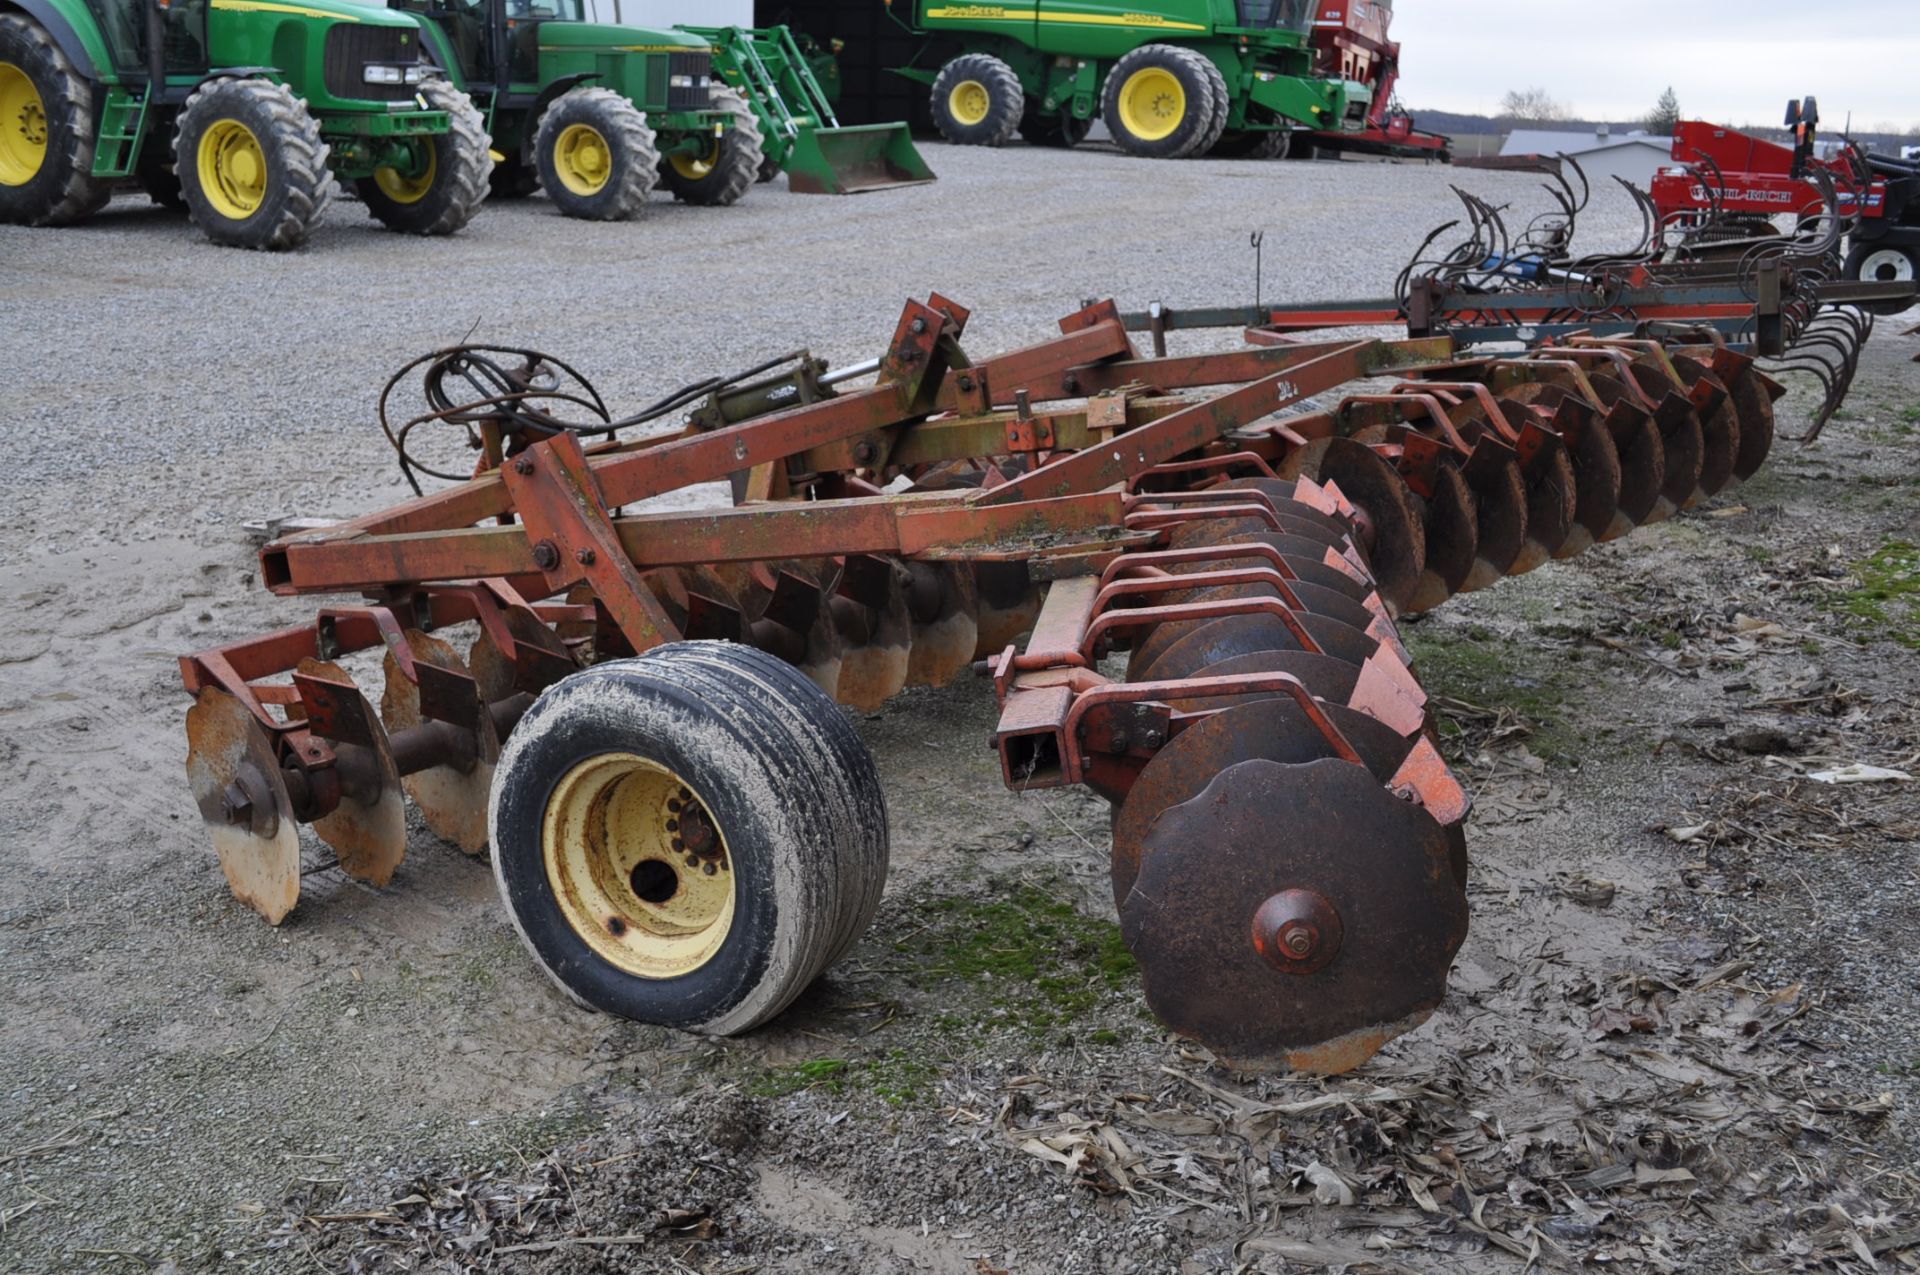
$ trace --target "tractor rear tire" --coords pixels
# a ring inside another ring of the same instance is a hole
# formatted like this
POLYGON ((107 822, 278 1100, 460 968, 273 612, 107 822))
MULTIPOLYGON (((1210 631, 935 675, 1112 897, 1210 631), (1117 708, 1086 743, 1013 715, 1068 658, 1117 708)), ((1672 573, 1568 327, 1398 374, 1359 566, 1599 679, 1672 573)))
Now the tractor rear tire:
POLYGON ((329 148, 322 139, 316 120, 287 86, 260 79, 215 78, 196 88, 179 114, 174 143, 175 165, 191 217, 211 241, 222 245, 273 251, 290 250, 307 242, 338 189, 328 167, 329 148))
POLYGON ((1019 124, 1019 135, 1032 146, 1069 149, 1084 141, 1092 126, 1092 120, 1077 118, 1067 108, 1045 113, 1031 103, 1019 124))
POLYGON ((1017 76, 1006 62, 989 54, 971 53, 955 57, 941 68, 928 98, 935 127, 948 142, 958 145, 997 147, 1007 142, 1018 128, 1025 113, 1025 95, 1017 76))
MULTIPOLYGON (((1845 279, 1870 282, 1910 282, 1920 279, 1920 250, 1877 243, 1855 241, 1845 259, 1843 271, 1845 279)), ((1882 315, 1898 314, 1910 307, 1908 302, 1874 302, 1863 307, 1872 313, 1882 315)))
POLYGON ((1108 74, 1103 91, 1103 118, 1115 141, 1128 153, 1145 158, 1177 159, 1196 152, 1210 137, 1215 115, 1213 80, 1208 60, 1192 50, 1165 44, 1147 44, 1122 55, 1108 74))
POLYGON ((717 87, 712 94, 712 109, 725 112, 730 118, 730 125, 705 154, 695 159, 676 154, 662 160, 661 179, 678 201, 705 206, 729 206, 738 201, 756 183, 764 161, 764 139, 756 116, 738 91, 717 87))
POLYGON ((645 117, 627 98, 605 88, 582 87, 570 90, 554 100, 542 114, 535 133, 534 156, 540 179, 549 197, 564 215, 581 219, 607 221, 627 220, 641 215, 659 180, 660 159, 654 134, 645 117))
POLYGON ((886 808, 874 762, 840 707, 792 666, 748 646, 703 641, 675 643, 575 674, 545 691, 511 734, 494 775, 488 822, 496 880, 513 925, 536 960, 563 992, 584 1005, 644 1022, 720 1035, 742 1033, 776 1015, 864 933, 875 911, 887 868, 886 808))
POLYGON ((356 190, 371 215, 393 231, 424 236, 450 235, 466 226, 490 193, 491 177, 495 167, 483 117, 469 96, 444 79, 432 79, 420 87, 420 95, 430 107, 449 114, 448 132, 417 140, 412 144, 426 150, 426 174, 412 179, 391 168, 378 168, 372 176, 356 180, 356 190))
POLYGON ((70 225, 92 215, 112 197, 112 183, 91 177, 96 131, 92 92, 60 48, 40 25, 21 13, 0 13, 0 223, 36 226, 70 225))

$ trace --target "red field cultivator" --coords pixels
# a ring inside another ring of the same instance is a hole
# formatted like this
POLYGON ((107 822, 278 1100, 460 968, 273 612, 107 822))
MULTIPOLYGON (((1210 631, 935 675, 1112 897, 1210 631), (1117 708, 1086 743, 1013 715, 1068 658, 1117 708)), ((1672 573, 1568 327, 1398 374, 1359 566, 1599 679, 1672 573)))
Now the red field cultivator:
MULTIPOLYGON (((1434 1010, 1467 929, 1466 796, 1435 747, 1431 710, 1395 620, 1665 518, 1749 476, 1768 454, 1779 387, 1709 321, 1564 336, 1500 357, 1468 357, 1459 332, 1392 340, 1285 338, 1262 326, 1253 344, 1201 355, 1141 355, 1112 303, 1087 304, 1041 344, 975 362, 962 350, 969 312, 937 295, 907 305, 877 364, 836 374, 804 353, 618 420, 568 368, 533 352, 457 348, 423 362, 428 411, 390 432, 410 466, 419 428, 451 426, 481 455, 473 476, 395 508, 266 546, 262 578, 279 595, 361 594, 304 625, 184 657, 190 782, 235 895, 277 924, 299 900, 303 823, 355 878, 384 885, 407 853, 406 796, 435 833, 474 854, 489 844, 502 898, 531 953, 561 987, 585 1004, 652 1022, 726 1034, 766 1021, 855 943, 875 913, 887 866, 886 806, 870 756, 835 701, 865 707, 974 668, 989 677, 1002 709, 995 740, 1011 787, 1087 786, 1113 803, 1112 879, 1121 926, 1160 1019, 1238 1066, 1346 1070, 1434 1010), (733 505, 662 510, 641 501, 726 480, 733 505), (385 659, 378 709, 344 669, 356 651, 385 659), (671 414, 684 422, 644 438, 620 432, 671 414)), ((1716 311, 1671 291, 1662 320, 1716 311)))

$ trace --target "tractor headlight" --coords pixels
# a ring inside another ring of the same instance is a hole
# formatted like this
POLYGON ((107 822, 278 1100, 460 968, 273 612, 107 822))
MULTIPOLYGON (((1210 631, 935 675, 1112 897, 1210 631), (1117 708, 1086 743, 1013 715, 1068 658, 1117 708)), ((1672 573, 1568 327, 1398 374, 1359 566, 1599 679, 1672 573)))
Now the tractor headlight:
POLYGON ((426 82, 433 73, 435 68, 425 64, 415 64, 404 69, 404 82, 410 85, 416 85, 426 82))
POLYGON ((668 85, 672 88, 688 89, 708 86, 710 77, 703 75, 670 75, 668 85))
POLYGON ((363 70, 363 82, 370 84, 400 84, 404 82, 402 68, 393 65, 367 64, 363 70))

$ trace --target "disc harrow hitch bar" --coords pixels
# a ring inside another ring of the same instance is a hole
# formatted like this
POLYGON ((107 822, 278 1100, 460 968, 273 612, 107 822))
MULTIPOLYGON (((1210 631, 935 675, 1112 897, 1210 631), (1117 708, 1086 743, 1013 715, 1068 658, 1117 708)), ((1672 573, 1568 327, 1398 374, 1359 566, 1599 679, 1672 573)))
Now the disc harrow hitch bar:
MULTIPOLYGON (((969 312, 938 295, 908 304, 877 363, 837 375, 806 354, 667 399, 685 425, 637 438, 619 432, 665 410, 619 421, 568 368, 533 352, 448 350, 424 362, 430 422, 462 433, 480 455, 473 477, 355 521, 280 539, 261 552, 263 580, 277 595, 360 594, 310 623, 183 657, 191 786, 234 895, 276 924, 300 901, 304 823, 353 878, 384 886, 407 854, 407 797, 436 836, 491 858, 503 900, 531 953, 569 996, 601 1009, 706 1032, 740 1032, 773 1016, 860 937, 877 907, 887 860, 885 801, 867 750, 833 702, 873 709, 908 685, 943 685, 970 668, 990 676, 1002 712, 993 740, 1013 788, 1085 784, 1111 802, 1114 901, 1153 1011, 1236 1066, 1347 1070, 1434 1011, 1467 928, 1466 795, 1435 747, 1430 707, 1396 620, 1682 511, 1754 473, 1771 445, 1779 386, 1712 324, 1680 305, 1675 323, 1624 336, 1574 332, 1497 356, 1465 356, 1456 332, 1396 339, 1304 339, 1262 328, 1244 348, 1143 357, 1112 302, 1085 305, 1048 341, 976 362, 962 350, 969 312), (662 510, 642 501, 725 479, 733 506, 662 510), (377 655, 385 676, 377 707, 346 670, 377 655)), ((419 421, 389 432, 404 455, 419 421)))

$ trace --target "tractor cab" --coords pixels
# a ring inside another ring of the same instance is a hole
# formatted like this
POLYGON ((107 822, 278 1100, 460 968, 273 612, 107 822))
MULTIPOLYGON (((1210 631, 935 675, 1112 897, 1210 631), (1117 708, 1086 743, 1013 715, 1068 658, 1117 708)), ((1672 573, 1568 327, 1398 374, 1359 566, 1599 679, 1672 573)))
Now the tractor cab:
POLYGON ((1313 29, 1316 7, 1315 0, 1236 0, 1237 20, 1240 27, 1257 30, 1290 32, 1298 35, 1304 42, 1313 29))

